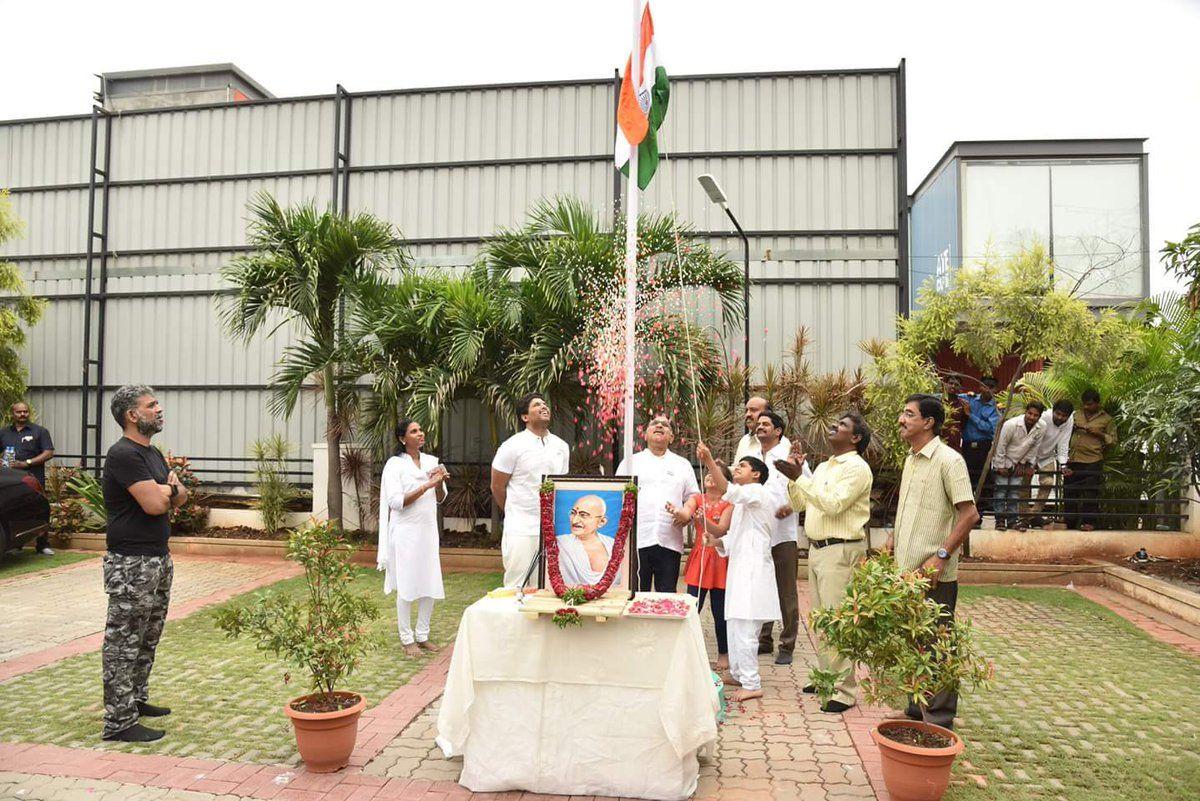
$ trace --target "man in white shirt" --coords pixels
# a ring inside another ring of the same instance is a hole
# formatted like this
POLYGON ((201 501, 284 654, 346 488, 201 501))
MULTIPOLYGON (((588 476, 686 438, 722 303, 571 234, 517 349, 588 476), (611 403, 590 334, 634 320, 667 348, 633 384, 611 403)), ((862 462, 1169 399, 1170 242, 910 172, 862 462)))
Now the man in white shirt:
MULTIPOLYGON (((1037 452, 1037 488, 1036 499, 1030 506, 1031 519, 1029 525, 1034 528, 1049 527, 1042 515, 1047 499, 1058 481, 1058 476, 1066 474, 1070 442, 1073 429, 1074 406, 1070 400, 1063 399, 1054 403, 1051 411, 1043 412, 1040 422, 1043 431, 1037 452)), ((1055 497, 1062 498, 1061 488, 1055 497)))
POLYGON ((548 402, 541 393, 531 393, 517 402, 516 412, 526 427, 503 442, 494 456, 491 471, 491 489, 494 500, 505 516, 501 546, 504 569, 504 587, 515 588, 520 586, 539 551, 540 535, 540 485, 545 476, 566 474, 569 469, 569 448, 564 441, 549 431, 551 412, 548 402))
POLYGON ((1044 430, 1039 423, 1046 407, 1038 401, 1031 401, 1026 404, 1023 416, 1010 418, 1002 425, 992 461, 992 470, 995 475, 995 494, 994 507, 997 529, 1003 530, 1012 525, 1023 531, 1028 527, 1025 523, 1018 520, 1018 511, 1022 501, 1027 498, 1028 482, 1034 472, 1039 444, 1044 430))
MULTIPOLYGON (((736 464, 741 458, 758 452, 757 426, 760 415, 765 412, 773 410, 769 401, 761 396, 753 396, 748 399, 745 406, 745 428, 746 432, 737 445, 734 456, 729 464, 736 464)), ((783 436, 780 441, 789 449, 791 444, 787 437, 783 436)))
MULTIPOLYGON (((777 461, 787 461, 791 446, 784 438, 784 422, 781 416, 769 410, 761 413, 756 424, 757 445, 747 455, 760 459, 770 470, 765 486, 774 501, 775 519, 771 535, 771 550, 780 605, 782 612, 779 648, 775 663, 781 665, 791 664, 799 627, 799 616, 797 582, 798 562, 798 515, 791 505, 788 488, 788 478, 781 472, 770 468, 777 461)), ((773 653, 773 622, 766 622, 760 634, 759 654, 773 653)))
POLYGON ((726 585, 726 616, 729 642, 730 678, 726 683, 738 683, 742 688, 731 695, 731 699, 738 702, 763 696, 755 640, 763 625, 781 618, 778 596, 774 586, 773 565, 770 553, 770 533, 774 526, 774 512, 777 508, 773 495, 764 485, 772 471, 756 457, 744 456, 732 469, 733 483, 728 483, 706 446, 699 442, 696 454, 712 476, 713 486, 734 508, 729 529, 721 538, 714 538, 709 529, 705 531, 705 544, 716 547, 718 554, 729 557, 726 585))
POLYGON ((638 480, 637 513, 638 578, 640 591, 676 592, 679 575, 685 523, 671 514, 666 507, 668 503, 681 508, 690 497, 700 492, 693 468, 687 460, 668 449, 673 440, 673 425, 667 417, 659 415, 653 418, 647 425, 643 435, 646 448, 622 460, 616 471, 617 475, 637 476, 638 480))

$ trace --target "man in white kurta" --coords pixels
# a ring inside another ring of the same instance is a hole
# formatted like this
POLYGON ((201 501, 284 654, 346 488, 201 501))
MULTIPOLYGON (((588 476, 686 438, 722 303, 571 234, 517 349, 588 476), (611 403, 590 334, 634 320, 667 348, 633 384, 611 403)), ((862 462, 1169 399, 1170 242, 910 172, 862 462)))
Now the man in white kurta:
POLYGON ((569 448, 564 441, 549 431, 551 416, 550 405, 540 393, 534 393, 519 400, 516 409, 525 428, 502 443, 493 460, 491 471, 491 488, 494 500, 505 515, 501 548, 504 567, 504 587, 515 588, 520 586, 539 550, 540 522, 540 485, 545 476, 566 474, 569 469, 569 448))
POLYGON ((681 508, 687 500, 700 492, 694 470, 687 460, 668 449, 674 438, 672 422, 664 416, 656 416, 647 425, 643 435, 646 448, 621 461, 616 475, 632 475, 638 478, 637 513, 638 576, 640 591, 677 592, 685 524, 666 509, 668 503, 681 508))
POLYGON ((759 633, 764 623, 779 620, 781 615, 770 548, 770 540, 777 508, 773 493, 764 486, 770 473, 766 465, 753 456, 745 457, 733 467, 733 484, 728 483, 715 463, 707 446, 702 443, 697 448, 697 455, 713 477, 714 486, 734 508, 729 531, 721 538, 708 537, 721 555, 730 557, 726 579, 725 610, 728 633, 731 678, 743 688, 731 696, 736 702, 762 696, 757 650, 759 633))
MULTIPOLYGON (((784 420, 777 414, 767 409, 760 415, 756 425, 757 446, 744 455, 755 456, 768 466, 770 474, 765 485, 770 492, 776 504, 771 540, 771 550, 782 617, 778 653, 774 663, 781 665, 791 665, 799 628, 799 614, 797 580, 799 549, 798 514, 791 505, 788 490, 788 478, 774 468, 776 461, 787 461, 791 447, 784 435, 784 420)), ((773 635, 773 623, 766 623, 760 633, 758 653, 769 654, 774 650, 773 635)))

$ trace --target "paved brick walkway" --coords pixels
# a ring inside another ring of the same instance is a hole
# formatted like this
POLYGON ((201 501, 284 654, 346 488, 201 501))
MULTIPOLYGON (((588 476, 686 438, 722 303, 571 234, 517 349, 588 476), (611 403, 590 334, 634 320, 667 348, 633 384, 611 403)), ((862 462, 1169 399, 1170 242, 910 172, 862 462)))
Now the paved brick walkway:
MULTIPOLYGON (((971 746, 950 792, 953 798, 969 798, 974 784, 1004 791, 1055 794, 1057 778, 1043 774, 1044 766, 1064 745, 1092 751, 1085 763, 1095 766, 1132 758, 1137 745, 1124 742, 1123 732, 1108 724, 1106 706, 1095 699, 1128 691, 1137 703, 1173 704, 1162 712, 1178 726, 1189 727, 1190 702, 1158 698, 1132 687, 1109 687, 1093 675, 1062 675, 1066 670, 1104 670, 1122 662, 1137 670, 1179 669, 1177 652, 1159 647, 1153 655, 1134 637, 1123 643, 1097 609, 1056 608, 996 594, 969 604, 984 641, 1007 663, 1004 681, 993 693, 971 697, 962 729, 971 746), (1044 702, 1045 691, 1060 694, 1061 715, 1034 714, 1033 705, 1044 702), (1033 737, 1027 730, 1030 719, 1046 721, 1033 737), (1096 653, 1105 654, 1105 666, 1094 665, 1096 653), (1014 633, 1013 619, 1028 623, 1014 633), (1030 653, 1046 665, 1028 664, 1030 653), (998 643, 1020 646, 1002 652, 998 643), (1034 671, 1032 685, 1024 673, 1034 671)), ((473 794, 454 783, 459 763, 442 759, 429 740, 450 655, 444 654, 366 715, 351 769, 332 775, 308 775, 302 767, 270 766, 33 745, 0 744, 0 772, 0 797, 50 801, 199 801, 246 797, 292 801, 508 801, 556 798, 523 793, 473 794)), ((780 668, 763 660, 765 698, 732 710, 713 760, 702 763, 697 799, 835 801, 842 798, 888 799, 878 782, 878 755, 866 734, 880 711, 858 708, 844 716, 822 715, 813 698, 800 694, 813 650, 802 638, 794 667, 780 668)), ((1165 641, 1173 639, 1149 624, 1156 621, 1123 614, 1149 634, 1165 641)), ((1157 747, 1155 760, 1182 759, 1157 747)), ((1193 642, 1178 644, 1189 657, 1193 642)))
MULTIPOLYGON (((107 601, 103 588, 101 559, 93 559, 52 571, 25 574, 0 583, 0 609, 8 610, 0 619, 0 662, 65 643, 103 630, 107 601)), ((172 606, 184 606, 193 600, 247 585, 263 575, 263 565, 259 563, 201 560, 183 557, 175 559, 175 575, 172 593, 172 606)), ((278 562, 271 562, 273 569, 280 566, 278 562)))

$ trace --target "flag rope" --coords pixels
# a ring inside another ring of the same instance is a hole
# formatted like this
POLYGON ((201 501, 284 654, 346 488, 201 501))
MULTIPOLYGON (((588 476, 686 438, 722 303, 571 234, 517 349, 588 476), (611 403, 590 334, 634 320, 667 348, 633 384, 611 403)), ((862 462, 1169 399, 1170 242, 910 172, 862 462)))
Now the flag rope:
MULTIPOLYGON (((694 425, 698 443, 702 440, 691 335, 691 328, 687 315, 687 305, 684 301, 685 291, 682 270, 682 261, 677 208, 673 181, 668 180, 672 214, 676 264, 684 326, 694 425)), ((698 600, 704 578, 704 566, 707 547, 704 541, 707 531, 706 489, 704 485, 705 467, 702 461, 700 467, 699 533, 701 537, 698 569, 698 600)), ((664 180, 669 170, 669 149, 661 146, 660 150, 663 154, 664 180)))

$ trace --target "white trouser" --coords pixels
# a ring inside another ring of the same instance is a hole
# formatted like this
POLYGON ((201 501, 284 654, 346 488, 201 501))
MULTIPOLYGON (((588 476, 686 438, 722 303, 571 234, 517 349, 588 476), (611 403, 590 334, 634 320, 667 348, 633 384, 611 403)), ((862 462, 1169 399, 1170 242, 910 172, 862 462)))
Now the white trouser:
POLYGON ((761 689, 758 659, 759 634, 765 620, 747 620, 734 618, 726 620, 729 653, 730 675, 746 690, 756 691, 761 689))
MULTIPOLYGON (((517 535, 511 536, 505 534, 502 539, 501 547, 504 570, 504 588, 519 588, 531 563, 538 552, 539 546, 538 536, 517 535)), ((536 583, 537 578, 536 574, 530 578, 536 583)))
POLYGON ((415 638, 411 621, 412 601, 404 600, 397 594, 397 613, 399 637, 403 645, 409 645, 415 642, 425 642, 429 639, 431 620, 434 604, 434 599, 430 597, 422 597, 417 600, 418 611, 415 638))

